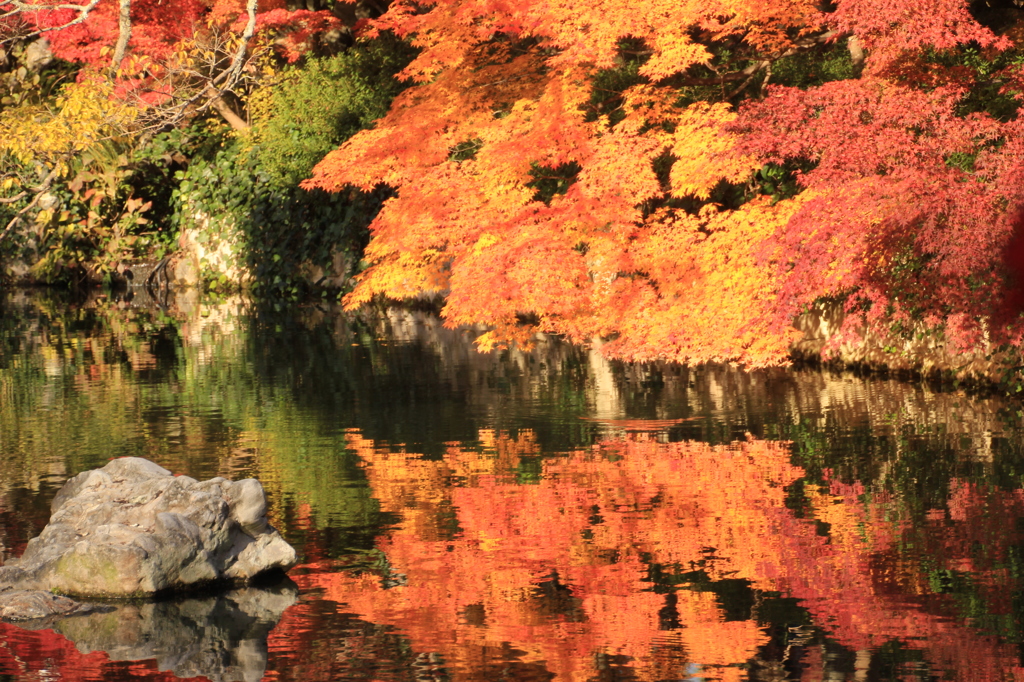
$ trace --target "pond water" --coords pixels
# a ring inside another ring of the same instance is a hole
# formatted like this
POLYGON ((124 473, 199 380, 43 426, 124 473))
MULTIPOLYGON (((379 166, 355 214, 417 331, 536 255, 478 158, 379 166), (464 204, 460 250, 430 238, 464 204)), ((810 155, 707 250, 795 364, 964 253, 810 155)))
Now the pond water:
POLYGON ((260 478, 269 496, 271 520, 302 556, 286 584, 140 605, 28 629, 0 623, 0 680, 252 679, 289 680, 1024 680, 1024 422, 1018 401, 935 390, 916 384, 796 368, 748 373, 729 368, 608 363, 599 352, 541 338, 532 350, 476 354, 471 330, 446 330, 428 313, 391 309, 346 316, 326 306, 260 311, 237 299, 203 302, 192 295, 164 304, 102 296, 71 302, 40 294, 10 293, 0 301, 0 541, 5 556, 17 556, 46 523, 51 499, 67 478, 123 455, 143 456, 190 477, 260 478))

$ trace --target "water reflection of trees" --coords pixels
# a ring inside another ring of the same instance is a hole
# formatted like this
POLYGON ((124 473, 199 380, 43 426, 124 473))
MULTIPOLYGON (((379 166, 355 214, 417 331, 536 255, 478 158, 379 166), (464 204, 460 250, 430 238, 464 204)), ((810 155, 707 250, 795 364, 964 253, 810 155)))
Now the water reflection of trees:
MULTIPOLYGON (((593 660, 609 671, 693 663, 677 652, 698 650, 685 636, 744 642, 750 674, 767 680, 784 660, 839 668, 852 674, 882 656, 904 667, 925 656, 917 646, 885 644, 821 622, 870 622, 875 636, 894 637, 899 627, 914 627, 937 643, 947 636, 936 623, 952 615, 974 621, 978 646, 1006 665, 1011 663, 991 637, 1022 641, 1020 600, 1022 565, 1016 529, 1024 467, 1016 402, 933 390, 923 385, 801 370, 743 372, 733 368, 609 364, 597 352, 542 338, 530 353, 512 350, 482 356, 472 349, 473 330, 447 330, 430 314, 392 309, 345 317, 330 309, 259 310, 238 299, 203 305, 193 299, 162 311, 104 297, 75 305, 23 295, 0 304, 0 538, 12 554, 41 529, 51 496, 68 476, 119 455, 142 455, 195 477, 258 475, 271 495, 274 520, 304 550, 309 564, 371 574, 397 589, 409 583, 401 542, 440 543, 462 541, 481 515, 573 477, 580 490, 592 485, 564 468, 577 459, 640 448, 681 452, 698 447, 732 454, 749 433, 780 469, 763 480, 777 480, 766 535, 785 530, 798 541, 756 550, 833 570, 873 607, 857 612, 830 612, 823 606, 833 594, 812 591, 829 576, 791 572, 777 559, 778 578, 759 578, 753 568, 727 576, 719 553, 691 555, 645 540, 623 555, 605 547, 590 560, 593 585, 644 583, 645 642, 670 658, 637 664, 631 654, 606 651, 593 660), (393 464, 413 483, 380 473, 393 464), (886 620, 891 613, 916 614, 909 622, 886 620)), ((553 619, 583 629, 589 616, 572 574, 564 570, 519 573, 517 618, 553 619)), ((336 626, 335 612, 301 603, 277 631, 313 641, 336 626)), ((524 676, 543 676, 551 661, 514 655, 513 638, 496 643, 485 637, 477 651, 483 661, 493 654, 524 676)), ((346 621, 362 647, 406 646, 388 626, 346 621)), ((602 498, 571 524, 593 547, 613 526, 593 506, 611 504, 602 498)), ((487 630, 493 619, 483 598, 440 614, 487 630)), ((629 514, 612 509, 610 518, 637 531, 661 501, 655 496, 629 514)), ((406 663, 445 668, 440 645, 427 640, 406 663)), ((960 666, 959 650, 943 653, 936 643, 927 655, 930 666, 960 666)), ((731 570, 757 553, 749 548, 727 559, 731 570)), ((593 463, 586 465, 608 477, 625 466, 593 463)), ((612 604, 610 591, 604 612, 613 615, 633 603, 612 604)), ((708 455, 698 469, 721 471, 708 455)))
MULTIPOLYGON (((806 477, 784 445, 754 439, 717 447, 697 442, 664 443, 644 434, 608 438, 588 448, 546 460, 538 478, 523 482, 519 463, 537 452, 533 435, 484 432, 470 450, 453 444, 441 460, 402 451, 350 433, 350 446, 359 452, 380 505, 402 518, 400 524, 377 540, 386 563, 354 575, 325 563, 303 566, 300 585, 368 621, 389 625, 409 639, 415 652, 437 654, 454 679, 482 679, 509 664, 538 667, 560 680, 600 679, 603 666, 615 665, 640 680, 677 679, 686 669, 704 679, 743 679, 753 669, 764 679, 787 667, 800 679, 821 679, 835 663, 835 645, 854 655, 853 679, 866 679, 871 666, 944 679, 1001 680, 1018 665, 1018 647, 964 617, 1006 612, 1004 592, 1015 584, 1005 565, 1022 537, 1016 532, 993 532, 991 519, 1024 516, 1024 492, 987 490, 958 483, 946 506, 930 510, 933 527, 917 529, 899 521, 904 500, 894 496, 868 496, 862 486, 839 483, 803 486, 795 502, 792 484, 806 477), (973 614, 958 613, 957 599, 934 585, 935 571, 954 571, 992 590, 957 596, 981 600, 973 614), (914 544, 925 535, 933 540, 924 546, 914 544), (981 556, 976 545, 989 543, 981 556)), ((322 660, 320 674, 333 675, 332 661, 322 660)))
MULTIPOLYGON (((168 311, 102 297, 80 304, 23 295, 0 306, 0 451, 20 460, 20 472, 3 479, 34 490, 51 489, 73 473, 122 454, 144 455, 200 477, 262 468, 271 479, 296 475, 306 488, 310 469, 341 471, 341 481, 359 479, 357 460, 339 451, 340 431, 357 427, 364 436, 440 457, 445 442, 470 442, 481 428, 531 429, 545 453, 587 445, 631 419, 678 421, 665 437, 726 443, 749 434, 795 441, 794 454, 816 481, 826 469, 844 481, 860 480, 936 502, 947 497, 944 481, 956 477, 1014 486, 1022 471, 1017 406, 999 398, 976 398, 896 381, 864 381, 849 375, 781 370, 746 373, 732 368, 610 364, 596 352, 541 338, 532 352, 506 351, 483 356, 472 349, 473 330, 447 330, 430 314, 392 309, 352 316, 312 307, 296 311, 257 310, 239 300, 204 305, 187 296, 168 311), (927 465, 930 475, 922 478, 916 472, 927 465)), ((340 508, 324 487, 324 503, 340 508)))

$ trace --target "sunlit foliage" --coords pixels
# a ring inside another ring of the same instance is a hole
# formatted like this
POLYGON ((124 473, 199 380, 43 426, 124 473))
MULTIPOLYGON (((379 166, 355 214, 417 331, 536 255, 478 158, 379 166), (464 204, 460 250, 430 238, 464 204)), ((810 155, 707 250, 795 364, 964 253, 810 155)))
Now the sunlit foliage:
POLYGON ((817 2, 602 2, 595 4, 493 3, 470 0, 405 0, 370 25, 407 37, 423 51, 402 74, 418 84, 398 97, 386 117, 325 157, 309 185, 330 190, 386 184, 398 191, 373 223, 367 257, 373 264, 347 302, 355 307, 378 295, 399 299, 429 293, 443 295, 449 324, 484 323, 493 328, 479 339, 483 349, 529 339, 533 331, 557 332, 576 340, 613 339, 606 351, 629 359, 726 360, 761 366, 785 361, 794 316, 821 297, 847 298, 847 337, 865 324, 886 328, 894 322, 920 322, 943 328, 957 348, 1021 341, 1024 328, 1007 292, 1015 285, 1003 257, 1022 196, 1021 125, 1010 112, 1024 86, 1012 43, 976 22, 964 0, 936 0, 912 5, 875 0, 843 0, 827 11, 817 2), (535 191, 545 174, 558 184, 546 196, 535 191), (989 113, 978 97, 998 100, 989 113))

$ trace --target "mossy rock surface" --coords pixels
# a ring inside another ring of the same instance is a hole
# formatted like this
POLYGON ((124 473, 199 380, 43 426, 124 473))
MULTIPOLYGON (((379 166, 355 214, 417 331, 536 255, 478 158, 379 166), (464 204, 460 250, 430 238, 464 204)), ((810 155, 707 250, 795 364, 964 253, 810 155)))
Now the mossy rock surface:
POLYGON ((39 536, 30 541, 23 556, 0 569, 0 592, 9 589, 43 590, 80 598, 137 598, 201 588, 217 582, 245 583, 266 572, 287 570, 297 561, 294 549, 267 523, 265 494, 260 483, 253 479, 234 482, 219 477, 201 482, 186 476, 178 476, 146 460, 132 457, 114 460, 103 468, 85 472, 69 480, 52 502, 50 522, 39 536))

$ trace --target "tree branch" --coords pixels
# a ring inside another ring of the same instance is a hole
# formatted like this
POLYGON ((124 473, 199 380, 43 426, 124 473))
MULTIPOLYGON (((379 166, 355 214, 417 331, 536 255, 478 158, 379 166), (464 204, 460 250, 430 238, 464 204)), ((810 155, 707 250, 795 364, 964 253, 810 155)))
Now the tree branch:
POLYGON ((86 5, 68 4, 37 5, 25 3, 18 0, 0 0, 0 8, 4 8, 3 18, 18 14, 25 14, 66 9, 78 11, 78 16, 73 19, 58 26, 39 28, 0 39, 0 45, 14 40, 34 37, 50 31, 61 30, 84 22, 94 8, 98 5, 100 0, 91 0, 86 5))
POLYGON ((761 69, 769 70, 772 62, 768 60, 763 60, 739 73, 744 74, 749 70, 749 74, 745 80, 735 89, 727 95, 727 99, 734 97, 747 88, 761 69))
POLYGON ((10 204, 15 203, 23 198, 27 196, 28 192, 23 190, 17 194, 11 197, 4 198, 0 198, 0 204, 10 204))
POLYGON ((131 0, 119 0, 119 10, 118 23, 119 33, 118 38, 111 61, 111 69, 116 72, 119 68, 126 54, 132 31, 131 14, 131 0))
POLYGON ((209 104, 234 130, 246 130, 251 126, 232 108, 224 98, 224 92, 219 92, 213 86, 208 86, 207 93, 210 97, 209 104))
POLYGON ((854 72, 859 75, 863 68, 865 60, 865 53, 861 43, 856 35, 853 34, 848 37, 847 46, 853 64, 854 72))
POLYGON ((669 77, 665 82, 679 86, 723 85, 730 82, 743 81, 743 83, 730 94, 730 98, 742 92, 753 80, 754 76, 762 70, 770 68, 770 65, 779 59, 790 56, 825 43, 839 35, 834 31, 828 31, 823 33, 797 41, 793 46, 784 52, 753 63, 741 70, 711 77, 684 77, 680 75, 669 77))
POLYGON ((246 7, 248 20, 241 37, 241 41, 232 59, 230 66, 214 80, 214 84, 225 83, 220 92, 231 88, 238 79, 245 62, 245 58, 249 47, 249 43, 255 34, 256 24, 256 14, 258 6, 258 0, 247 0, 246 7))
POLYGON ((13 229, 20 221, 23 215, 35 207, 41 197, 50 187, 58 175, 60 164, 54 164, 54 167, 39 185, 31 190, 36 194, 29 203, 15 214, 0 234, 0 243, 2 243, 13 229))

